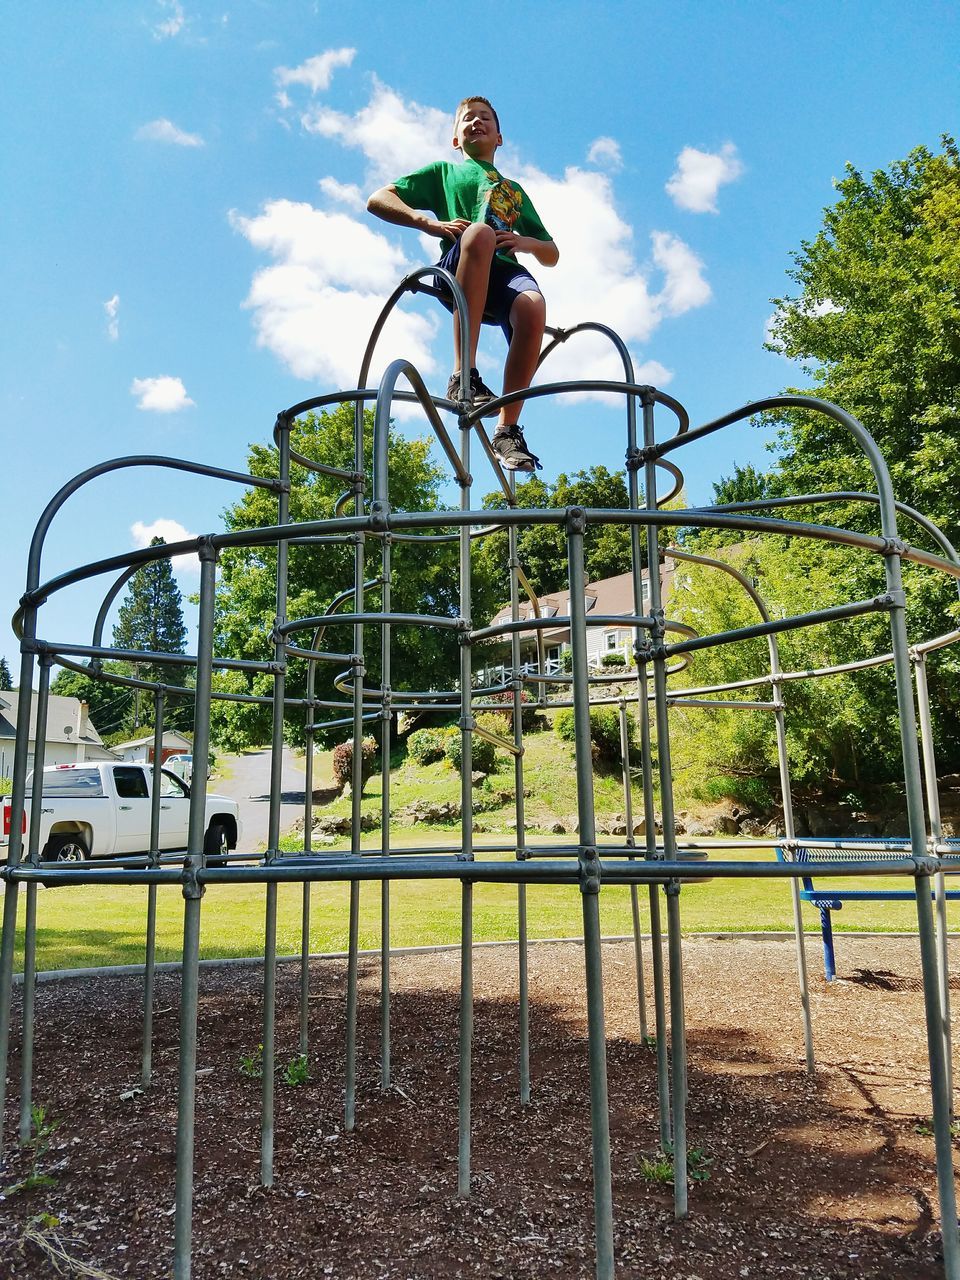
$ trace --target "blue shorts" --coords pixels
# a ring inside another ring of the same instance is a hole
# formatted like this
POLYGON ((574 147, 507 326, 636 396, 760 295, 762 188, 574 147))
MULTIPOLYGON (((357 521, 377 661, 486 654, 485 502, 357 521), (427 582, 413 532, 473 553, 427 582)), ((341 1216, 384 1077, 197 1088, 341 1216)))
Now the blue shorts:
MULTIPOLYGON (((534 292, 543 295, 539 285, 526 269, 515 262, 511 263, 495 256, 492 262, 486 302, 482 324, 500 324, 509 345, 512 339, 512 327, 509 319, 514 300, 523 292, 534 292)), ((460 243, 458 239, 436 264, 455 275, 460 259, 460 243)), ((439 276, 435 280, 443 295, 441 301, 448 310, 453 310, 453 304, 444 281, 439 276)))

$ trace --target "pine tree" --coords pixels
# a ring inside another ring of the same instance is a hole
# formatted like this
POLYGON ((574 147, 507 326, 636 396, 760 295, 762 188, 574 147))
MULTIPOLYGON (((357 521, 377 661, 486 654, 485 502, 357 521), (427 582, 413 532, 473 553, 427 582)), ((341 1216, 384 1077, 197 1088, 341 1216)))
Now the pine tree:
POLYGON ((11 690, 13 687, 11 673, 5 656, 0 656, 0 691, 11 690))
MULTIPOLYGON (((169 560, 163 557, 146 565, 132 576, 113 631, 113 643, 117 648, 162 653, 184 653, 187 633, 183 618, 181 593, 174 579, 169 560)), ((140 678, 167 684, 185 684, 190 668, 144 662, 133 664, 140 678)), ((186 697, 169 698, 164 721, 170 727, 187 728, 192 720, 192 701, 186 697)), ((134 701, 131 728, 138 729, 152 719, 152 709, 142 695, 134 701)), ((166 545, 164 538, 154 537, 150 546, 166 545)))

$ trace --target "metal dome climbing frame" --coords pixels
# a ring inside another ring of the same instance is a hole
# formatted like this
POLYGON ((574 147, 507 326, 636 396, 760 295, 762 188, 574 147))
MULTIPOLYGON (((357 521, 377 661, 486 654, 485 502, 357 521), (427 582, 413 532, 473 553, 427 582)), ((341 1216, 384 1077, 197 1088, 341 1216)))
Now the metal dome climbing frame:
POLYGON ((63 487, 45 507, 30 547, 25 592, 14 625, 21 639, 20 732, 16 743, 0 961, 0 1118, 5 1112, 18 896, 26 895, 19 1111, 21 1141, 29 1138, 36 992, 38 886, 107 885, 147 886, 141 1079, 150 1084, 157 887, 180 885, 184 902, 176 1170, 174 1275, 186 1280, 190 1273, 201 910, 206 890, 241 881, 265 885, 260 1177, 273 1185, 277 886, 288 881, 303 885, 299 1047, 307 1053, 311 887, 318 882, 350 882, 346 1020, 345 1127, 356 1124, 359 892, 363 881, 381 884, 381 1085, 390 1086, 390 881, 456 879, 462 886, 458 1195, 470 1196, 473 891, 478 882, 517 885, 520 1098, 530 1102, 526 887, 549 882, 580 890, 583 916, 584 984, 588 1015, 597 1276, 615 1274, 599 896, 605 886, 627 886, 631 895, 641 1036, 647 1036, 647 1002, 638 892, 648 889, 660 1132, 673 1151, 676 1216, 687 1215, 686 1062, 680 905, 684 880, 783 878, 792 892, 807 1070, 815 1067, 799 890, 805 866, 797 861, 783 690, 791 683, 889 662, 895 673, 910 843, 875 841, 854 864, 834 841, 835 856, 817 864, 817 876, 890 875, 912 878, 917 903, 946 1278, 960 1280, 960 1261, 950 1131, 952 1097, 944 876, 960 872, 960 857, 943 838, 938 809, 926 666, 927 654, 960 638, 957 630, 908 645, 901 571, 905 561, 960 579, 960 557, 939 529, 921 514, 896 502, 887 467, 869 432, 843 409, 811 397, 779 396, 754 402, 693 430, 679 401, 637 381, 626 345, 608 326, 593 323, 552 331, 540 361, 583 332, 605 336, 623 361, 623 379, 548 382, 474 409, 463 372, 459 403, 433 397, 410 361, 394 360, 375 389, 366 385, 379 338, 392 309, 409 293, 436 295, 435 277, 443 277, 460 324, 467 328, 466 304, 455 278, 434 266, 407 275, 386 303, 367 343, 356 388, 314 397, 279 413, 274 430, 279 474, 264 478, 173 458, 136 455, 92 466, 63 487), (242 849, 212 866, 203 849, 204 794, 193 789, 186 854, 159 853, 159 787, 153 786, 151 854, 83 865, 43 862, 36 795, 25 837, 21 832, 29 760, 28 705, 38 676, 35 778, 42 769, 50 670, 55 663, 153 694, 157 775, 167 699, 195 699, 194 758, 208 756, 212 699, 271 705, 272 753, 268 847, 263 853, 242 849), (121 554, 42 580, 45 535, 71 496, 113 470, 155 466, 261 488, 277 495, 277 524, 121 554), (783 811, 785 860, 737 861, 734 843, 679 843, 675 833, 669 715, 671 705, 741 708, 775 717, 783 811), (871 466, 877 493, 833 493, 682 510, 662 509, 683 483, 672 455, 762 411, 788 407, 824 415, 862 451, 871 466), (481 419, 510 401, 592 392, 620 398, 625 405, 628 510, 517 508, 514 482, 500 468, 481 419), (771 618, 757 587, 733 566, 664 542, 672 529, 726 528, 825 541, 883 557, 887 590, 876 597, 789 618, 771 618), (394 715, 440 709, 458 713, 463 764, 459 839, 446 848, 397 847, 392 842, 389 761, 394 715), (200 561, 199 630, 194 656, 119 651, 102 642, 109 609, 134 571, 153 560, 188 554, 200 561), (574 708, 578 833, 576 842, 539 844, 525 833, 522 697, 528 687, 539 705, 574 708), (635 632, 636 690, 605 697, 611 677, 590 672, 587 657, 587 629, 612 620, 586 615, 583 542, 587 528, 607 523, 630 528, 634 612, 615 621, 635 632), (221 549, 276 547, 276 609, 272 661, 238 660, 214 651, 216 564, 221 549), (461 497, 457 510, 410 512, 391 507, 388 447, 392 406, 398 399, 419 406, 453 472, 461 497), (705 637, 665 617, 658 567, 663 552, 727 574, 755 605, 758 623, 705 637), (784 631, 878 612, 889 615, 891 651, 816 671, 782 671, 776 636, 784 631), (392 546, 406 540, 459 547, 459 610, 455 617, 391 611, 392 546), (313 734, 338 724, 353 735, 350 851, 314 851, 312 845, 313 734), (508 844, 475 842, 470 761, 474 733, 491 739, 514 758, 517 838, 508 844), (597 841, 589 720, 591 703, 607 701, 619 706, 627 835, 622 840, 597 841), (353 582, 330 585, 337 593, 321 616, 287 617, 288 551, 324 543, 353 547, 353 582), (570 618, 542 618, 517 553, 518 530, 552 523, 566 534, 570 618), (446 628, 459 642, 459 663, 446 688, 412 691, 394 683, 392 636, 399 627, 446 628), (760 637, 766 638, 770 670, 756 678, 706 687, 667 687, 700 648, 760 637), (482 626, 472 617, 471 557, 474 540, 507 529, 511 617, 482 626), (303 849, 280 851, 281 750, 286 714, 304 714, 307 737, 303 849), (319 463, 291 448, 291 428, 304 413, 345 402, 355 405, 354 453, 341 468, 319 463), (108 581, 89 644, 41 639, 42 607, 51 596, 93 577, 108 581), (290 520, 291 465, 340 479, 346 488, 332 518, 297 524, 290 520), (383 768, 381 829, 374 845, 361 843, 361 741, 368 723, 379 724, 383 768), (878 506, 880 535, 783 518, 781 508, 854 502, 878 506), (120 676, 102 668, 112 657, 195 668, 195 689, 120 676), (471 659, 474 647, 494 637, 510 641, 510 673, 501 682, 474 688, 471 659), (471 438, 504 494, 507 507, 493 512, 472 507, 471 438), (644 836, 635 841, 626 705, 638 710, 644 836), (546 624, 569 624, 573 662, 569 675, 545 670, 542 639, 546 624), (271 697, 215 690, 212 673, 226 669, 272 677, 271 697), (512 732, 500 737, 476 726, 474 714, 495 694, 512 696, 512 732), (938 550, 922 551, 900 540, 898 512, 924 532, 938 550), (380 684, 366 684, 365 637, 380 638, 380 684), (315 697, 318 664, 334 664, 337 699, 315 697), (520 632, 535 633, 541 660, 532 670, 520 665, 520 632), (288 695, 285 676, 292 662, 306 663, 305 697, 288 695), (914 697, 919 703, 930 826, 926 826, 914 697), (372 466, 364 458, 364 408, 374 408, 372 466), (327 648, 329 630, 350 638, 349 648, 327 648), (460 436, 456 445, 440 414, 455 414, 460 436), (657 427, 665 412, 676 430, 658 440, 657 427), (646 606, 641 571, 643 556, 651 568, 646 606), (666 899, 666 966, 660 892, 666 899), (521 596, 529 597, 533 616, 521 617, 521 596), (669 492, 657 495, 657 479, 669 476, 669 492))

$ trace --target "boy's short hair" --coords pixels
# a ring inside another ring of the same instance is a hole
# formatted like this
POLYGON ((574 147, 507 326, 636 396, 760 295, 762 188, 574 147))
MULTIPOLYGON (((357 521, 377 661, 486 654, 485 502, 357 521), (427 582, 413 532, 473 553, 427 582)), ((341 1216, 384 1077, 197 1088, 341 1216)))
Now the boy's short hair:
POLYGON ((472 103, 480 102, 486 105, 492 113, 499 134, 500 126, 498 115, 492 103, 486 97, 479 95, 471 95, 461 100, 455 111, 455 128, 459 125, 460 117, 465 107, 472 103))

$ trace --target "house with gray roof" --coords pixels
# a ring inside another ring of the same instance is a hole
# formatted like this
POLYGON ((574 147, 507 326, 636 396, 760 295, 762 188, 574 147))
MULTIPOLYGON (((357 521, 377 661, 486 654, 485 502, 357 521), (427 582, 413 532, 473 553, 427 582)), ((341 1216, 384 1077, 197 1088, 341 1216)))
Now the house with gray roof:
MULTIPOLYGON (((48 704, 44 757, 44 765, 73 763, 88 760, 116 759, 114 753, 104 746, 98 732, 90 720, 88 704, 76 698, 50 694, 48 704)), ((20 714, 20 694, 18 690, 0 690, 0 778, 12 777, 14 746, 20 714)), ((35 694, 30 700, 29 726, 28 767, 33 768, 36 744, 37 699, 35 694)))

